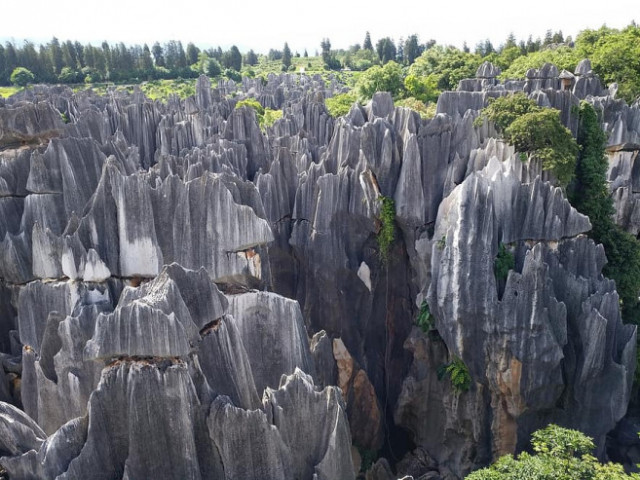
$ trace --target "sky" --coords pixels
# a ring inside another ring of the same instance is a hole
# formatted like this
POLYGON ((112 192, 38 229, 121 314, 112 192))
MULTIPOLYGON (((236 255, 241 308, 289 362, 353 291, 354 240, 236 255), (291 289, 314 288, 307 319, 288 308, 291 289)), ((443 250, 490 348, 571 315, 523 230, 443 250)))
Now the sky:
POLYGON ((585 28, 598 28, 604 24, 610 27, 621 28, 633 21, 640 22, 639 0, 615 0, 610 6, 586 0, 538 0, 526 3, 515 0, 467 1, 397 0, 381 3, 370 1, 326 0, 308 3, 297 0, 248 0, 236 1, 156 0, 152 1, 128 0, 59 0, 55 2, 48 0, 2 0, 2 21, 0 25, 0 41, 12 40, 20 44, 25 39, 44 44, 54 36, 61 40, 77 40, 83 43, 122 42, 126 44, 164 42, 172 39, 206 48, 220 45, 224 50, 234 44, 243 52, 253 48, 258 53, 266 53, 270 48, 281 49, 286 41, 292 50, 302 53, 306 48, 311 56, 319 49, 322 38, 329 38, 333 48, 347 48, 351 45, 363 42, 366 31, 370 31, 373 42, 388 35, 395 41, 417 32, 421 43, 433 38, 440 44, 462 46, 465 40, 472 50, 477 43, 488 38, 497 48, 512 31, 518 40, 540 37, 549 29, 573 36, 585 28))

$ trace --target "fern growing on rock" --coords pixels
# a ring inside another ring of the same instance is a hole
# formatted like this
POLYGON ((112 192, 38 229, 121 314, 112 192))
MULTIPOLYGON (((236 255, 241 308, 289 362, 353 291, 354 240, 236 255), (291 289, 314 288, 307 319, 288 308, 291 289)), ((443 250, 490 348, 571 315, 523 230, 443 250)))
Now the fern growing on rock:
POLYGON ((428 333, 433 327, 433 317, 430 312, 428 304, 425 299, 424 301, 423 299, 420 309, 416 322, 418 326, 424 333, 428 333))
POLYGON ((458 357, 454 357, 452 361, 448 364, 441 365, 438 369, 438 377, 440 381, 445 377, 449 377, 454 391, 457 395, 470 389, 471 383, 471 378, 467 365, 458 357))

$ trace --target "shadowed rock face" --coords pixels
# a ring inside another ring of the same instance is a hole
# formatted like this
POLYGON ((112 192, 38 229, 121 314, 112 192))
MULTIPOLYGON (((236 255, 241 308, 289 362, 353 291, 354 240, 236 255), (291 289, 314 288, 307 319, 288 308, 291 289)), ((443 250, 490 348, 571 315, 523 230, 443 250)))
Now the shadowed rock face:
MULTIPOLYGON (((584 236, 592 224, 572 208, 536 158, 523 163, 512 147, 499 140, 492 124, 472 125, 489 98, 523 90, 540 105, 560 109, 562 122, 575 133, 577 122, 573 107, 584 98, 600 107, 611 144, 639 142, 640 108, 614 99, 615 89, 605 90, 587 63, 581 63, 569 89, 561 88, 560 73, 550 64, 527 74, 527 81, 498 82, 499 70, 487 63, 455 91, 441 94, 435 117, 426 121, 408 109, 394 107, 390 95, 382 93, 337 120, 328 115, 323 99, 346 90, 335 80, 285 74, 236 82, 198 78, 195 97, 152 103, 139 91, 102 96, 61 88, 37 87, 0 105, 0 398, 20 405, 26 413, 0 402, 0 462, 13 478, 196 478, 354 478, 350 444, 403 461, 378 460, 375 469, 385 479, 394 473, 458 478, 499 455, 524 449, 532 431, 552 421, 584 431, 595 438, 601 454, 605 436, 625 414, 635 366, 635 328, 621 324, 615 284, 602 276, 604 250, 584 236), (251 108, 234 109, 237 100, 254 97, 266 108, 282 109, 284 117, 262 131, 251 108), (471 380, 469 391, 457 391, 441 369, 456 357, 464 361, 471 380), (515 267, 502 279, 494 275, 494 262, 502 243, 513 254, 515 267), (434 329, 427 334, 412 326, 423 301, 429 305, 434 329), (394 224, 394 238, 385 255, 377 238, 385 222, 394 224), (395 200, 395 216, 385 219, 381 196, 395 200), (61 124, 60 111, 71 121, 61 124)), ((620 225, 637 234, 635 157, 629 145, 613 155, 609 176, 620 225)))

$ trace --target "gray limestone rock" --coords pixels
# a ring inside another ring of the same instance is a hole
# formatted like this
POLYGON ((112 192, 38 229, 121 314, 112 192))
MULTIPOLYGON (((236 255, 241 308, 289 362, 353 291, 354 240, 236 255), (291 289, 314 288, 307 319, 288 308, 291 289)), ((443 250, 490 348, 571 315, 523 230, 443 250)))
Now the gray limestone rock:
POLYGON ((485 79, 489 79, 497 77, 501 72, 500 68, 485 60, 478 68, 476 72, 476 78, 485 79))
POLYGON ((64 125, 58 111, 48 102, 40 102, 36 103, 24 103, 17 105, 0 108, 0 147, 42 143, 53 137, 60 135, 64 125))
POLYGON ((226 397, 219 397, 212 403, 207 422, 210 437, 220 453, 225 470, 223 478, 231 480, 237 478, 291 479, 298 478, 293 475, 291 454, 283 441, 279 430, 269 422, 266 414, 261 410, 245 410, 235 407, 226 397), (242 455, 237 454, 242 451, 242 455))
POLYGON ((109 366, 103 372, 100 384, 91 396, 88 408, 88 428, 85 442, 79 454, 68 463, 68 469, 57 478, 63 479, 96 478, 118 478, 201 479, 193 421, 199 407, 186 367, 182 362, 166 360, 158 361, 130 361, 126 360, 109 366), (153 411, 148 409, 148 405, 154 405, 153 411), (179 449, 171 447, 179 444, 179 449), (167 395, 172 391, 178 394, 167 395))
POLYGON ((12 405, 0 401, 0 456, 14 456, 22 454, 30 450, 37 450, 45 440, 46 436, 37 424, 23 412, 12 405))
POLYGON ((310 344, 310 349, 316 369, 316 373, 314 379, 318 386, 323 388, 327 386, 338 384, 338 372, 335 360, 333 354, 333 347, 331 339, 327 335, 325 331, 321 330, 314 335, 310 344))
POLYGON ((315 373, 301 311, 297 302, 272 293, 262 292, 252 292, 230 297, 229 310, 246 350, 253 375, 256 390, 260 395, 267 387, 276 388, 279 384, 282 376, 292 374, 297 368, 312 375, 315 373))
POLYGON ((354 477, 349 446, 351 442, 348 426, 340 395, 335 387, 327 387, 320 392, 316 391, 312 378, 297 369, 294 374, 282 377, 278 390, 267 389, 263 401, 269 423, 275 425, 289 451, 292 464, 293 478, 311 478, 314 474, 319 479, 346 479, 354 477), (306 418, 316 418, 324 420, 314 424, 315 428, 307 429, 301 427, 301 413, 306 418))
MULTIPOLYGON (((575 107, 582 98, 599 108, 612 150, 609 177, 618 222, 635 235, 640 227, 636 205, 640 184, 633 144, 640 143, 640 107, 615 99, 616 86, 606 90, 585 60, 573 78, 550 65, 528 72, 526 80, 499 81, 497 67, 483 63, 474 79, 461 80, 457 91, 440 94, 435 118, 424 120, 407 108, 394 108, 390 94, 377 93, 367 107, 356 105, 340 119, 330 117, 323 100, 346 90, 337 77, 280 74, 239 82, 198 78, 194 97, 151 102, 137 88, 132 94, 111 89, 105 97, 61 87, 34 86, 0 104, 0 352, 0 397, 21 397, 24 409, 50 436, 44 443, 8 451, 2 461, 12 478, 353 478, 350 443, 379 447, 377 426, 386 418, 385 435, 402 457, 413 441, 418 448, 397 465, 399 474, 453 479, 501 454, 524 449, 531 431, 552 421, 582 429, 595 438, 602 454, 603 437, 626 411, 633 372, 635 329, 621 324, 614 284, 601 276, 605 252, 582 235, 592 225, 571 207, 535 158, 522 163, 489 122, 473 125, 479 111, 494 97, 522 90, 541 105, 560 109, 563 123, 576 133, 575 107), (469 392, 456 392, 447 378, 438 381, 437 370, 457 356, 467 364, 472 380, 469 392), (265 108, 281 109, 284 117, 262 131, 251 108, 234 109, 238 100, 255 97, 265 108), (384 261, 378 236, 384 223, 381 195, 395 200, 394 237, 384 261), (515 267, 505 278, 495 279, 493 264, 501 242, 514 255, 515 267), (411 327, 423 299, 428 300, 437 330, 425 335, 411 327), (65 112, 70 123, 62 125, 58 112, 65 112)), ((6 438, 15 438, 10 421, 6 438)))

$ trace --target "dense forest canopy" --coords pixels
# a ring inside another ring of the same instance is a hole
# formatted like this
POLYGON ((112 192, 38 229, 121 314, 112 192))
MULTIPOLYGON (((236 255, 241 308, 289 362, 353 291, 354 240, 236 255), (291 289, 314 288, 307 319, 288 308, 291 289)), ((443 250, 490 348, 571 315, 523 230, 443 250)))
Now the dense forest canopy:
POLYGON ((422 41, 416 33, 396 41, 388 36, 375 40, 367 31, 362 44, 353 45, 346 49, 334 49, 329 38, 322 39, 319 52, 314 52, 322 61, 312 62, 308 52, 292 52, 287 43, 280 49, 270 49, 267 55, 260 55, 252 50, 241 52, 235 45, 226 51, 219 48, 202 49, 192 43, 186 44, 173 40, 163 44, 126 45, 122 43, 94 45, 54 38, 46 44, 37 45, 27 40, 21 45, 11 42, 0 45, 0 85, 23 85, 27 83, 61 83, 74 84, 103 82, 130 83, 159 79, 194 78, 202 73, 236 79, 238 71, 249 76, 264 73, 275 65, 283 71, 300 69, 364 71, 393 62, 403 70, 403 78, 410 76, 409 85, 396 88, 409 90, 407 96, 426 101, 434 100, 439 90, 455 89, 459 80, 473 76, 477 67, 486 60, 502 68, 502 78, 523 78, 528 69, 540 67, 548 61, 562 69, 573 70, 581 58, 590 57, 594 71, 607 83, 618 82, 620 96, 632 102, 640 91, 640 27, 633 23, 622 30, 605 27, 582 30, 574 40, 558 32, 547 31, 543 38, 516 39, 512 33, 500 46, 495 46, 488 40, 478 43, 472 51, 465 43, 462 49, 437 44, 435 40, 422 41), (19 75, 12 76, 17 68, 22 68, 19 75), (421 85, 415 79, 425 77, 421 85))

